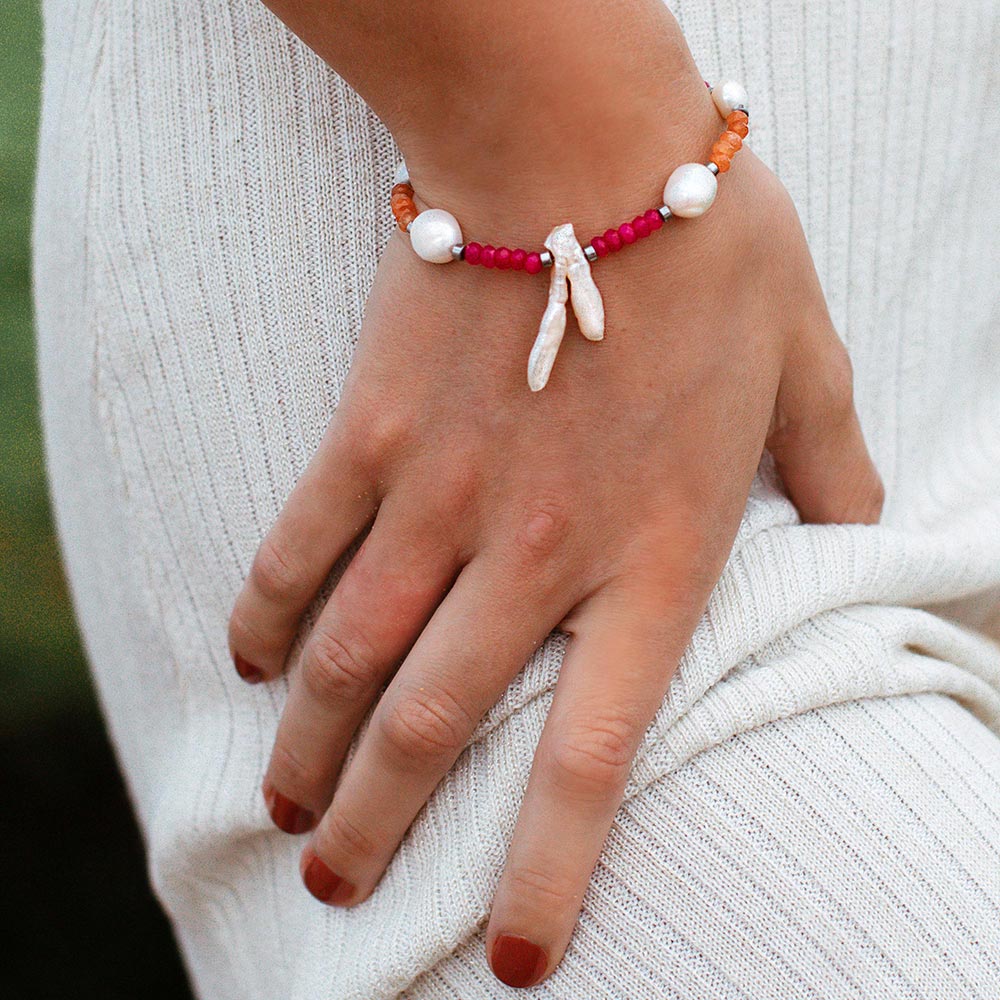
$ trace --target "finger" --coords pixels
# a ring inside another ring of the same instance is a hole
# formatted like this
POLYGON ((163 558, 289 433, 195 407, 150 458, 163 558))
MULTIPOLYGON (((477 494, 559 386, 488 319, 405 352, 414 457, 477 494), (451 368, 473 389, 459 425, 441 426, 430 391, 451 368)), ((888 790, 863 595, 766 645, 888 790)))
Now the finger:
POLYGON ((701 610, 693 604, 663 612, 660 604, 603 592, 589 605, 570 641, 551 708, 538 747, 504 871, 493 902, 486 943, 493 973, 508 986, 527 987, 546 977, 560 961, 572 935, 588 883, 621 801, 634 755, 666 691, 668 682, 701 610))
POLYGON ((867 449, 853 400, 852 370, 848 353, 831 327, 821 335, 798 338, 785 364, 767 445, 790 496, 804 521, 815 523, 878 523, 884 499, 882 482, 867 449))
POLYGON ((274 822, 288 833, 299 833, 311 828, 328 805, 350 741, 385 680, 402 659, 450 587, 458 568, 458 554, 442 542, 440 530, 414 520, 409 501, 397 501, 407 509, 398 511, 392 494, 381 506, 371 532, 346 569, 307 639, 277 732, 263 791, 274 822))
POLYGON ((342 905, 356 904, 370 894, 417 813, 465 747, 481 716, 490 708, 568 608, 559 606, 554 593, 533 592, 506 568, 483 555, 466 566, 385 693, 335 795, 302 859, 302 876, 308 890, 321 901, 342 905))
POLYGON ((367 475, 343 437, 330 434, 294 488, 276 522, 259 547, 242 590, 237 599, 229 623, 229 644, 236 668, 245 681, 253 683, 276 677, 282 670, 301 617, 331 571, 333 564, 373 517, 378 500, 367 475))

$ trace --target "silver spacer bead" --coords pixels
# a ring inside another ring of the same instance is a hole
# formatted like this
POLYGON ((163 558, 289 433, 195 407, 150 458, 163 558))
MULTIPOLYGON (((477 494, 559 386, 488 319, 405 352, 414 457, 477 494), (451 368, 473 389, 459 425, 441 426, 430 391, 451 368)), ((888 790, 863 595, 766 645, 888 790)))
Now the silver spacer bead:
POLYGON ((554 262, 553 254, 547 250, 540 253, 541 263, 543 267, 551 267, 554 262))
POLYGON ((732 107, 732 111, 740 111, 747 115, 748 119, 750 115, 749 108, 744 105, 735 105, 732 107))
POLYGON ((453 260, 459 261, 463 259, 465 246, 461 244, 452 245, 451 252, 453 260))
POLYGON ((710 162, 705 165, 711 172, 716 175, 719 173, 719 169, 718 165, 713 162, 710 162))
POLYGON ((670 210, 666 205, 663 205, 657 209, 662 219, 665 221, 670 218, 672 214, 670 210))
POLYGON ((594 263, 598 258, 597 252, 592 245, 589 244, 583 248, 584 254, 589 263, 594 263))

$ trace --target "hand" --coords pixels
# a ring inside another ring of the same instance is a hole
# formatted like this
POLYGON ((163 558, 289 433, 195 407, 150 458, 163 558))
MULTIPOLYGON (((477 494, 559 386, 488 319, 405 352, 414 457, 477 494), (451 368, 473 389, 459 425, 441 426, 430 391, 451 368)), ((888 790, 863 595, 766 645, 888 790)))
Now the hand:
MULTIPOLYGON (((353 905, 371 894, 416 814, 464 748, 473 729, 555 625, 570 635, 568 648, 492 912, 486 940, 494 970, 506 983, 525 986, 550 974, 568 944, 587 883, 622 796, 630 764, 730 551, 765 442, 804 520, 876 522, 883 496, 852 406, 850 362, 830 320, 794 207, 779 182, 747 148, 721 182, 716 206, 700 220, 679 220, 593 269, 607 308, 607 339, 588 343, 570 323, 547 389, 532 395, 525 383, 526 358, 545 302, 547 278, 421 262, 397 232, 380 263, 351 373, 325 439, 260 549, 232 615, 229 638, 235 655, 270 679, 280 674, 301 618, 339 556, 369 523, 372 528, 319 616, 297 665, 264 786, 275 822, 292 833, 316 827, 302 858, 303 876, 312 893, 330 904, 353 905), (377 700, 371 722, 348 769, 340 769, 359 723, 377 700)), ((691 153, 707 149, 719 123, 708 109, 691 153)), ((485 215, 469 232, 489 234, 502 214, 485 215)), ((626 212, 594 206, 605 226, 626 212)))

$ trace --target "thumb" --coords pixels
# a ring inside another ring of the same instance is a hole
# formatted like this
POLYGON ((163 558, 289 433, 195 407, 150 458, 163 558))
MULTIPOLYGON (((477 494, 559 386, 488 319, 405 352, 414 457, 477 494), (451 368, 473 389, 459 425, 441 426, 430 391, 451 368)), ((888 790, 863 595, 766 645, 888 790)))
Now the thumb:
POLYGON ((867 449, 854 404, 852 366, 846 349, 831 326, 827 324, 822 334, 797 337, 790 351, 780 381, 774 412, 766 443, 788 492, 804 522, 877 524, 884 501, 884 487, 867 449))

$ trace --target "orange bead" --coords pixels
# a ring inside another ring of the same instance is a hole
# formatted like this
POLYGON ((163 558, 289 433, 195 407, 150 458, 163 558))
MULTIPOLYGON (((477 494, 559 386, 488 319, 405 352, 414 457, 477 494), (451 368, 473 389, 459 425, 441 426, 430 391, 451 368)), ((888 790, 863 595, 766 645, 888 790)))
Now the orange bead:
POLYGON ((393 213, 395 214, 402 208, 413 205, 414 203, 411 197, 402 193, 391 196, 390 203, 393 213))
POLYGON ((711 151, 712 157, 721 156, 731 159, 735 152, 732 146, 725 142, 717 141, 713 146, 711 151))
POLYGON ((395 217, 398 227, 405 232, 410 224, 416 217, 419 214, 416 206, 411 203, 411 207, 402 209, 395 217))
POLYGON ((734 111, 727 117, 726 121, 727 129, 737 134, 742 138, 746 138, 749 130, 748 125, 748 117, 744 112, 734 111))
POLYGON ((408 183, 403 182, 394 185, 391 190, 391 196, 395 196, 400 194, 404 194, 408 197, 412 198, 414 191, 413 187, 408 183))
POLYGON ((720 153, 715 153, 714 151, 709 161, 716 165, 720 173, 725 173, 731 168, 731 157, 720 153))
POLYGON ((725 141, 733 148, 734 152, 739 150, 742 146, 742 137, 734 131, 727 131, 720 137, 720 141, 725 141))

